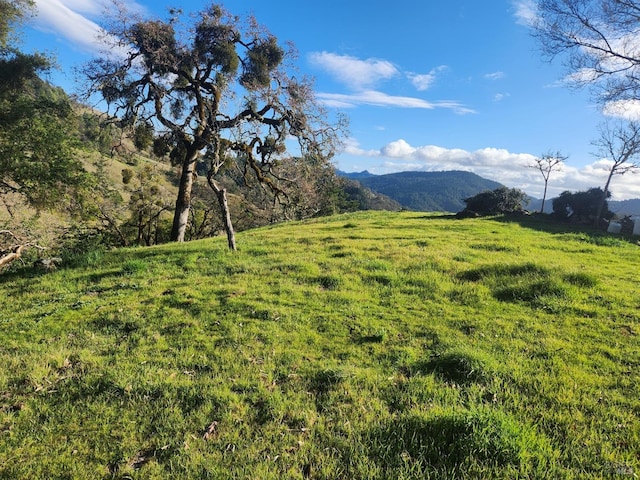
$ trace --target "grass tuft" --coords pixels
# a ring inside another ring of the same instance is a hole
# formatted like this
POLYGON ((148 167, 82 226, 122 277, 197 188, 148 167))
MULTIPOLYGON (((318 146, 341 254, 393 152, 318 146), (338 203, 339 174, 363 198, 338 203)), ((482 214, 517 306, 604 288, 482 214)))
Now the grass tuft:
POLYGON ((411 368, 412 371, 421 371, 434 374, 438 377, 446 381, 461 384, 473 382, 484 382, 489 380, 493 375, 488 358, 478 352, 467 349, 462 349, 458 348, 446 352, 442 354, 437 354, 424 363, 418 363, 411 368))
POLYGON ((561 283, 553 280, 541 280, 539 281, 518 283, 507 287, 497 288, 494 292, 495 298, 502 301, 527 303, 534 306, 548 298, 563 299, 568 298, 569 294, 567 287, 561 283))
POLYGON ((322 288, 328 290, 334 290, 339 288, 341 284, 341 279, 338 277, 330 275, 321 275, 314 280, 322 288))
POLYGON ((370 433, 373 446, 372 458, 387 467, 392 465, 397 468, 408 462, 417 464, 424 473, 433 472, 463 475, 464 471, 483 471, 490 477, 492 471, 505 470, 522 475, 530 474, 537 478, 546 478, 545 468, 551 465, 554 459, 554 453, 549 441, 530 427, 521 423, 509 415, 491 409, 463 410, 448 410, 406 415, 395 421, 384 424, 370 433))
POLYGON ((594 287, 598 285, 598 279, 594 275, 586 273, 580 272, 575 272, 563 276, 564 280, 574 286, 589 288, 594 287))

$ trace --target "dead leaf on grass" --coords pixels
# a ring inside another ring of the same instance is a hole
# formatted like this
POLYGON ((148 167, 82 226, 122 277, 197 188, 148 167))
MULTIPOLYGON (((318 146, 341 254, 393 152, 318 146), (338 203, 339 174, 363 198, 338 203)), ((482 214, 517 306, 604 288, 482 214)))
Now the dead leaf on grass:
POLYGON ((213 421, 208 427, 205 433, 204 432, 203 438, 205 441, 210 439, 214 437, 217 433, 216 430, 218 423, 217 421, 213 421))

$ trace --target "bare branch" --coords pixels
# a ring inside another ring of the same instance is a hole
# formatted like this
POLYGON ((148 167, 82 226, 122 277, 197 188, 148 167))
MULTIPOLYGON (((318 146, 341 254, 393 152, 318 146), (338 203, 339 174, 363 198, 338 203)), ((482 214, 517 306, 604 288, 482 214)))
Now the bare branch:
POLYGON ((596 225, 600 220, 606 199, 610 194, 610 184, 614 175, 623 175, 632 171, 639 171, 640 165, 640 124, 633 122, 618 122, 614 124, 610 123, 606 123, 600 127, 601 137, 592 143, 598 148, 596 154, 599 158, 609 160, 611 163, 603 191, 603 197, 599 207, 596 221, 596 225))
POLYGON ((640 99, 640 42, 637 35, 640 15, 640 4, 633 0, 539 0, 537 4, 539 14, 533 26, 533 35, 538 38, 545 54, 551 59, 560 57, 564 60, 568 74, 567 78, 577 85, 592 87, 597 99, 604 104, 611 101, 640 99))

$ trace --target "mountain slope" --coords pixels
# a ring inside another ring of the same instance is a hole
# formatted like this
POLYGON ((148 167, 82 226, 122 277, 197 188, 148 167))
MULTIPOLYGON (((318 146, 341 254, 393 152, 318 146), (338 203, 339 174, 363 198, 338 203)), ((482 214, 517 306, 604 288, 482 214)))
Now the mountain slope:
POLYGON ((372 175, 366 172, 343 174, 356 180, 372 190, 388 196, 397 201, 405 208, 417 211, 433 211, 458 212, 465 208, 464 199, 486 190, 493 190, 502 186, 500 183, 486 179, 470 172, 458 171, 444 171, 440 172, 404 172, 382 175, 372 175))
POLYGON ((627 199, 629 200, 615 201, 609 201, 609 209, 615 213, 620 216, 633 215, 635 216, 640 215, 640 199, 627 199))

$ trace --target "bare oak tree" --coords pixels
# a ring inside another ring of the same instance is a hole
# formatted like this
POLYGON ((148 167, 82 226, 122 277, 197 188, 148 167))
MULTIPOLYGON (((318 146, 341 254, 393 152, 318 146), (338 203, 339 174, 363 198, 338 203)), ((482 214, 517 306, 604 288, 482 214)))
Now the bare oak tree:
POLYGON ((154 152, 169 155, 173 162, 181 167, 179 190, 175 206, 171 240, 184 241, 189 219, 192 190, 198 161, 206 161, 208 183, 218 198, 230 248, 236 248, 225 188, 218 181, 219 175, 239 158, 242 163, 245 175, 251 175, 267 188, 282 194, 274 168, 293 143, 302 156, 325 162, 331 158, 343 127, 343 123, 329 124, 326 113, 316 102, 309 82, 289 74, 286 61, 293 58, 294 52, 283 49, 274 37, 251 16, 244 21, 214 3, 190 18, 195 24, 184 23, 181 10, 172 10, 168 20, 145 20, 133 17, 120 3, 117 18, 113 18, 104 39, 112 52, 92 61, 84 68, 89 95, 98 94, 105 100, 122 125, 133 130, 153 124, 156 134, 154 152))
POLYGON ((549 152, 544 154, 540 157, 535 158, 533 162, 529 167, 538 170, 544 178, 544 190, 540 212, 543 213, 546 199, 549 178, 552 172, 561 170, 563 163, 567 160, 568 156, 564 156, 559 152, 549 152))
POLYGON ((559 56, 564 59, 568 72, 568 80, 579 86, 594 86, 597 99, 602 103, 611 107, 622 107, 627 100, 640 100, 640 39, 637 34, 640 26, 640 2, 633 0, 537 0, 537 17, 533 22, 534 34, 540 41, 544 52, 550 59, 559 56))
POLYGON ((609 123, 603 125, 600 129, 601 134, 599 139, 593 142, 594 146, 598 147, 597 156, 609 160, 610 165, 606 182, 603 189, 602 201, 599 204, 595 222, 598 224, 602 215, 605 203, 610 194, 610 184, 614 175, 622 175, 634 171, 640 170, 640 160, 638 157, 640 154, 640 124, 633 122, 618 122, 613 125, 609 123))

